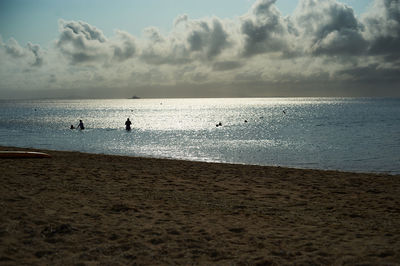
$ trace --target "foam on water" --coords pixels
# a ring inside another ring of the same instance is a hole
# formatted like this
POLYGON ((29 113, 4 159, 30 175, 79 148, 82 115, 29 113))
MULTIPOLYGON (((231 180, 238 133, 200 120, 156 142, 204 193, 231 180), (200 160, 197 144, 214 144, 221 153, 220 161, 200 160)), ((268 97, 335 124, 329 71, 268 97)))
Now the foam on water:
POLYGON ((126 155, 183 159, 200 161, 289 166, 293 167, 343 170, 350 171, 400 173, 400 99, 299 98, 244 98, 242 99, 151 99, 129 100, 54 100, 32 101, 0 101, 0 145, 126 155), (77 125, 80 118, 84 121, 86 129, 82 131, 69 129, 71 124, 77 125), (132 132, 124 131, 124 122, 128 116, 132 122, 132 132), (221 121, 222 126, 216 126, 221 121))

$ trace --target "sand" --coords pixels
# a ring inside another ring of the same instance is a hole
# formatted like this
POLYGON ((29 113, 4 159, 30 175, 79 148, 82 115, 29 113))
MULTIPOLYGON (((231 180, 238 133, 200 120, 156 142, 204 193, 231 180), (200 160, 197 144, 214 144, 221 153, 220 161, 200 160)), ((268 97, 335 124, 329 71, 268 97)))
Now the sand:
MULTIPOLYGON (((399 265, 400 259, 400 176, 346 173, 331 171, 304 170, 270 167, 222 164, 87 154, 72 152, 46 151, 53 156, 49 159, 0 159, 0 265, 161 265, 166 264, 195 265, 285 265, 289 264, 302 265, 399 265)), ((0 147, 1 151, 15 148, 0 147)))

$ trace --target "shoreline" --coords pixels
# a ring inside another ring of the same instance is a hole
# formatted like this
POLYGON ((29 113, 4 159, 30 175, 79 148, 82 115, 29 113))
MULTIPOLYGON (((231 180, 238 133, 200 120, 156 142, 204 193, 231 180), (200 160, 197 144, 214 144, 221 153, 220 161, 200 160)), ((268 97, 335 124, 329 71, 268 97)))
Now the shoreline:
POLYGON ((92 265, 97 263, 118 265, 135 264, 260 264, 280 265, 285 264, 307 265, 312 264, 352 264, 397 265, 400 259, 400 175, 369 174, 321 170, 307 170, 279 167, 200 162, 46 150, 5 147, 0 146, 0 150, 33 150, 49 153, 53 158, 33 159, 0 159, 0 260, 2 265, 41 264, 92 265))
POLYGON ((400 173, 392 172, 378 172, 358 171, 351 171, 336 169, 330 169, 308 168, 300 168, 293 166, 275 165, 250 164, 235 162, 227 162, 205 161, 184 159, 165 157, 138 156, 122 154, 114 154, 83 152, 71 150, 57 150, 47 149, 28 147, 4 146, 0 146, 0 151, 9 149, 11 151, 28 151, 51 152, 62 152, 82 154, 87 154, 96 155, 103 156, 101 155, 110 156, 115 156, 133 158, 151 159, 158 160, 180 161, 187 162, 199 163, 212 164, 233 165, 244 166, 267 167, 277 168, 290 169, 302 171, 313 171, 332 172, 336 172, 354 174, 386 175, 393 176, 400 176, 400 173))

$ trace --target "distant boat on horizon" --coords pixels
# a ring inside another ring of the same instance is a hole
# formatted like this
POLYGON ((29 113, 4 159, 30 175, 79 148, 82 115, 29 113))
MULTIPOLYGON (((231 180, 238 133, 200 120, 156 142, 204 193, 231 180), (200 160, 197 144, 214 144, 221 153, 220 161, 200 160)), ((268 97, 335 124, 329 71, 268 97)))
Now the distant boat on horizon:
POLYGON ((131 99, 139 99, 141 98, 135 95, 130 98, 131 99))

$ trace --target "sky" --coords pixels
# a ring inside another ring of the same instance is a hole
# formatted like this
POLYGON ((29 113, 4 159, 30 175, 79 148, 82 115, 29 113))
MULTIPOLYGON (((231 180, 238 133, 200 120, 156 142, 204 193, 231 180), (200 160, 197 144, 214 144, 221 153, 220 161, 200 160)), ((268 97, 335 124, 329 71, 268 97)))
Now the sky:
POLYGON ((222 97, 323 96, 400 97, 400 0, 205 0, 201 1, 181 0, 68 0, 0 0, 0 99, 19 98, 124 98, 136 95, 143 97, 222 97))

